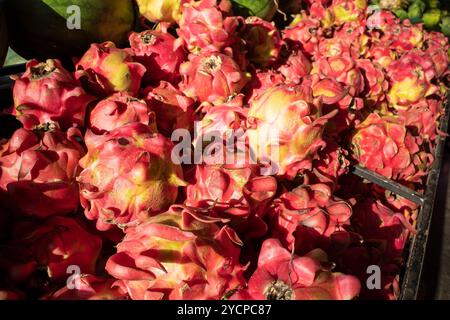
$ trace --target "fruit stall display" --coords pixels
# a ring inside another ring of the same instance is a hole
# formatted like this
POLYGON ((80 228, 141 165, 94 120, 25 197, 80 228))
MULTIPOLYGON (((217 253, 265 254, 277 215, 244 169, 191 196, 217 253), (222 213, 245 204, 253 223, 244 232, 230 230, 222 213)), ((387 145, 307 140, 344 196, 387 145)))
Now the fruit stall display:
MULTIPOLYGON (((365 0, 246 1, 186 0, 37 0, 33 1, 5 0, 0 15, 0 60, 1 64, 9 46, 28 61, 26 66, 7 66, 0 73, 0 299, 229 299, 233 300, 402 299, 416 298, 447 126, 446 102, 449 79, 449 40, 439 29, 427 30, 421 23, 372 6, 365 0), (185 154, 181 163, 174 160, 175 150, 180 150, 180 132, 189 136, 186 150, 211 150, 194 161, 194 152, 185 154), (236 132, 244 143, 230 148, 228 139, 236 132), (375 286, 371 286, 373 266, 380 271, 375 286), (69 20, 76 26, 77 13, 82 22, 74 30, 66 28, 69 20)), ((406 10, 409 1, 389 1, 406 10)), ((444 13, 438 24, 447 26, 444 13)))

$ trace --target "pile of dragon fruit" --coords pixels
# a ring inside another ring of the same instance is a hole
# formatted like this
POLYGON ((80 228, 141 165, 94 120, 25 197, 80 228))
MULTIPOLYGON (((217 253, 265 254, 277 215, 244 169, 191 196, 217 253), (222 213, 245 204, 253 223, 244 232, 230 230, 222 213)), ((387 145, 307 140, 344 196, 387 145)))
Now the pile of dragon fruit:
POLYGON ((356 163, 418 192, 424 192, 438 140, 445 136, 439 129, 447 93, 449 40, 441 33, 424 31, 423 26, 400 20, 388 11, 370 10, 365 0, 310 1, 309 8, 298 13, 287 27, 282 28, 256 17, 234 17, 230 7, 212 0, 184 1, 178 26, 161 23, 154 28, 129 35, 130 48, 117 48, 113 42, 94 44, 76 63, 74 72, 55 59, 28 62, 26 72, 14 78, 12 113, 23 126, 0 145, 0 299, 230 299, 235 300, 398 299, 408 244, 414 234, 419 206, 351 174, 348 168, 356 163), (380 271, 378 282, 370 279, 374 268, 380 271), (230 148, 230 138, 245 142, 230 148))

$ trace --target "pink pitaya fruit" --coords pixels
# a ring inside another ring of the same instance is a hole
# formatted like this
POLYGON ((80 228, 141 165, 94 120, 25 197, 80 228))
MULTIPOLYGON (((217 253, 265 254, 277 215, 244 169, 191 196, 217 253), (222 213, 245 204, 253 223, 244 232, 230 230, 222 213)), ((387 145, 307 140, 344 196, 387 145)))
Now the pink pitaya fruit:
POLYGON ((235 300, 350 300, 357 297, 361 289, 361 285, 358 278, 340 273, 332 273, 326 253, 319 249, 310 252, 306 255, 301 257, 292 254, 283 247, 280 242, 274 239, 267 239, 263 244, 259 257, 257 269, 250 278, 247 289, 239 291, 231 298, 235 300))
POLYGON ((219 52, 224 48, 234 43, 238 39, 236 34, 240 21, 239 17, 232 16, 228 16, 228 12, 224 11, 224 7, 218 6, 216 0, 199 0, 186 3, 182 6, 182 15, 179 24, 180 28, 177 30, 178 34, 184 41, 190 51, 196 53, 200 51, 204 53, 214 53, 219 52))
POLYGON ((333 0, 330 8, 334 16, 334 23, 338 26, 348 22, 360 23, 366 19, 367 15, 368 1, 366 0, 333 0))
POLYGON ((74 219, 63 217, 52 217, 41 222, 25 221, 16 224, 13 234, 12 241, 1 249, 0 268, 12 283, 25 285, 27 287, 40 290, 45 289, 46 281, 66 280, 70 266, 77 266, 82 273, 95 273, 95 268, 102 244, 101 238, 88 232, 82 223, 74 219))
POLYGON ((119 92, 98 103, 90 113, 89 120, 89 127, 95 134, 102 134, 123 126, 127 124, 136 122, 145 124, 150 126, 155 133, 156 131, 155 114, 150 109, 145 102, 133 97, 126 93, 119 92))
POLYGON ((111 42, 105 42, 101 44, 92 44, 90 48, 84 55, 76 65, 76 71, 75 75, 81 82, 87 91, 102 97, 110 95, 117 92, 128 92, 135 97, 140 88, 142 78, 146 72, 146 68, 140 63, 134 62, 131 49, 122 49, 116 48, 115 44, 111 42))
POLYGON ((179 68, 181 64, 185 59, 185 53, 182 44, 181 39, 177 39, 165 30, 158 31, 154 30, 147 30, 140 33, 132 33, 129 38, 130 43, 134 56, 135 61, 142 64, 147 70, 142 81, 147 84, 156 84, 160 81, 167 81, 175 84, 179 82, 181 78, 179 72, 179 68))
POLYGON ((304 77, 310 73, 312 69, 312 65, 309 59, 300 51, 294 51, 288 58, 284 64, 279 67, 279 72, 284 76, 287 81, 295 84, 299 84, 304 77))
POLYGON ((320 20, 308 17, 303 13, 296 16, 292 23, 284 30, 283 34, 283 38, 290 47, 293 48, 298 47, 309 57, 313 56, 317 52, 319 44, 323 36, 323 31, 321 28, 320 20))
POLYGON ((160 134, 153 133, 149 127, 140 123, 131 123, 101 136, 97 136, 89 132, 85 136, 88 154, 80 160, 80 165, 83 169, 78 178, 80 186, 80 193, 81 203, 85 210, 85 214, 89 220, 95 220, 98 230, 109 230, 116 225, 122 227, 143 221, 150 216, 161 212, 175 202, 178 192, 178 186, 183 185, 181 168, 173 163, 171 159, 172 142, 160 134))
POLYGON ((242 37, 246 45, 248 59, 255 64, 264 67, 273 63, 278 59, 283 43, 280 33, 273 22, 271 23, 257 17, 252 16, 247 18, 245 21, 245 26, 241 34, 242 37))
POLYGON ((247 131, 251 150, 259 162, 269 165, 275 174, 292 178, 300 171, 311 168, 311 162, 319 150, 325 146, 322 136, 324 126, 334 114, 322 115, 320 104, 315 104, 310 84, 305 83, 297 86, 291 85, 276 85, 270 88, 251 102, 248 114, 249 129, 247 131))
POLYGON ((9 204, 16 210, 24 214, 39 217, 45 217, 73 212, 78 208, 78 187, 75 179, 79 172, 78 160, 84 155, 83 149, 77 140, 82 135, 76 128, 70 128, 66 134, 55 128, 49 127, 30 131, 22 128, 16 131, 7 144, 0 151, 0 189, 7 194, 9 204))
POLYGON ((59 60, 51 60, 41 63, 35 60, 31 60, 27 64, 26 72, 21 77, 16 77, 13 91, 14 103, 14 113, 27 129, 32 129, 36 126, 50 122, 56 122, 64 131, 73 126, 83 127, 87 106, 95 99, 86 93, 71 73, 64 69, 59 60))
POLYGON ((424 98, 436 93, 438 89, 431 81, 436 77, 436 73, 432 59, 418 51, 410 51, 410 52, 391 64, 387 69, 387 73, 390 83, 390 89, 387 97, 393 108, 400 109, 407 109, 410 105, 419 101, 424 98))
POLYGON ((414 137, 408 131, 401 119, 391 116, 381 116, 375 113, 371 113, 366 120, 357 126, 355 134, 352 139, 353 150, 355 159, 362 165, 383 175, 388 178, 402 182, 421 182, 423 178, 427 174, 433 160, 432 154, 428 154, 421 150, 414 137))
POLYGON ((174 205, 168 212, 151 218, 143 224, 128 230, 122 242, 117 245, 117 253, 110 258, 106 265, 106 270, 118 280, 115 284, 125 290, 132 299, 163 299, 178 300, 182 299, 193 300, 221 299, 230 291, 238 288, 244 285, 243 273, 245 269, 239 262, 240 248, 241 242, 232 229, 226 226, 221 228, 216 224, 214 219, 199 219, 195 213, 174 205))
POLYGON ((258 96, 263 93, 270 88, 275 84, 280 83, 284 83, 285 79, 281 73, 274 71, 269 69, 265 71, 256 71, 253 73, 249 82, 244 90, 246 93, 245 102, 249 102, 253 100, 258 96))
POLYGON ((171 84, 162 80, 157 87, 149 87, 144 90, 144 99, 151 110, 155 113, 156 117, 158 131, 168 137, 172 135, 173 131, 177 129, 182 129, 191 130, 194 116, 194 101, 190 98, 186 97, 183 93, 171 84))
POLYGON ((372 107, 378 104, 385 99, 385 94, 388 90, 389 84, 385 77, 385 75, 380 65, 371 61, 368 59, 358 59, 356 63, 363 77, 364 81, 364 89, 361 95, 362 95, 366 106, 372 107))
POLYGON ((208 102, 214 104, 220 104, 226 102, 229 97, 239 93, 249 80, 249 75, 243 72, 232 58, 223 54, 195 55, 191 54, 188 61, 181 65, 180 70, 184 80, 181 86, 184 93, 189 97, 195 98, 202 102, 208 102))
POLYGON ((326 249, 329 244, 329 239, 335 232, 344 231, 346 227, 350 225, 350 219, 352 215, 352 208, 350 204, 333 196, 332 188, 324 184, 305 185, 300 186, 289 192, 284 193, 275 203, 273 209, 269 212, 270 221, 269 225, 272 231, 272 236, 279 239, 285 245, 290 249, 295 248, 296 252, 306 253, 318 247, 326 249))

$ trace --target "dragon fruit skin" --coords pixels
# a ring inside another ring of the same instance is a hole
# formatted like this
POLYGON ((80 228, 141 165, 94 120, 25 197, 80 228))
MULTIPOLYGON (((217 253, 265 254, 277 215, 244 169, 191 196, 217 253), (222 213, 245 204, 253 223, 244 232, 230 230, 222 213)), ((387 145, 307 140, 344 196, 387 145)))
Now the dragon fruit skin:
POLYGON ((195 300, 220 299, 229 291, 236 289, 244 285, 243 273, 245 268, 239 264, 240 245, 242 244, 232 229, 226 226, 221 228, 216 224, 214 219, 198 219, 195 213, 178 206, 173 206, 168 212, 151 218, 143 224, 128 230, 123 241, 117 247, 117 253, 110 258, 105 269, 113 276, 118 279, 116 285, 126 290, 132 299, 147 300, 165 299, 178 300, 182 299, 195 300))
POLYGON ((79 80, 87 91, 101 97, 105 97, 117 92, 128 92, 135 97, 140 89, 141 81, 147 69, 140 63, 134 62, 131 49, 122 49, 116 48, 115 44, 111 42, 105 42, 100 44, 92 44, 90 48, 78 62, 76 65, 75 77, 79 80))
POLYGON ((114 130, 127 124, 136 122, 148 125, 156 132, 155 114, 151 111, 145 102, 135 98, 126 93, 121 92, 113 95, 99 102, 90 113, 89 119, 89 124, 88 128, 97 134, 103 134, 114 130))
POLYGON ((315 55, 318 50, 319 44, 323 36, 321 28, 320 20, 308 17, 304 14, 299 14, 288 27, 284 30, 283 35, 283 40, 292 48, 298 48, 309 58, 314 55, 315 55))
POLYGON ((321 248, 325 249, 329 246, 330 238, 335 232, 344 231, 346 226, 350 226, 350 219, 352 215, 352 208, 350 204, 333 196, 332 188, 324 184, 313 184, 311 185, 302 185, 289 192, 282 194, 281 197, 274 202, 274 206, 269 213, 269 217, 270 221, 269 226, 272 232, 272 236, 279 239, 287 248, 295 248, 296 252, 302 253, 306 253, 316 248, 321 248))
POLYGON ((52 281, 65 280, 68 276, 68 267, 74 265, 79 267, 82 273, 91 273, 95 271, 96 264, 102 245, 101 238, 88 232, 82 223, 77 220, 70 218, 56 216, 40 222, 28 221, 20 222, 15 226, 11 242, 2 250, 0 268, 4 270, 11 282, 17 284, 23 283, 27 286, 46 285, 39 283, 39 272, 44 270, 46 279, 52 281))
POLYGON ((341 25, 345 23, 353 22, 358 23, 365 19, 367 16, 367 9, 368 5, 367 0, 333 0, 331 5, 331 9, 334 16, 334 23, 337 25, 341 25))
POLYGON ((161 22, 174 23, 178 22, 181 17, 181 5, 190 0, 136 0, 139 9, 139 13, 143 16, 150 21, 155 22, 161 22))
POLYGON ((273 171, 278 175, 285 175, 289 178, 293 178, 299 171, 311 168, 311 162, 317 152, 325 146, 322 136, 324 125, 334 114, 322 116, 320 105, 315 105, 313 100, 312 91, 308 84, 295 86, 280 84, 272 87, 251 102, 248 114, 248 129, 249 147, 259 160, 269 161, 273 171))
POLYGON ((436 77, 433 61, 428 57, 417 53, 417 51, 411 51, 390 65, 387 71, 387 73, 390 83, 390 90, 387 97, 391 105, 397 109, 406 109, 410 105, 415 103, 437 92, 437 87, 430 82, 436 77))
POLYGON ((382 117, 375 113, 371 113, 366 120, 357 126, 357 131, 352 140, 354 155, 355 159, 362 165, 390 179, 406 182, 415 182, 420 183, 425 175, 426 175, 433 160, 432 156, 421 151, 414 138, 407 130, 403 123, 397 118, 390 116, 386 116, 382 117))
POLYGON ((253 63, 265 67, 275 62, 279 57, 283 43, 281 36, 274 23, 268 22, 260 18, 252 16, 247 18, 245 21, 245 26, 241 34, 245 42, 247 51, 248 59, 253 63))
POLYGON ((426 51, 431 57, 434 63, 434 65, 438 78, 443 78, 447 73, 448 75, 449 57, 448 52, 450 48, 449 42, 448 38, 441 33, 437 32, 431 32, 426 35, 425 40, 426 51))
POLYGON ((284 64, 279 67, 278 70, 285 78, 288 82, 296 84, 300 84, 303 77, 309 74, 312 69, 312 65, 308 58, 300 51, 294 51, 289 57, 284 64))
POLYGON ((364 98, 366 105, 370 106, 374 106, 385 100, 385 94, 388 90, 389 84, 385 77, 384 73, 380 65, 372 62, 368 59, 358 59, 356 63, 363 76, 364 82, 364 89, 362 95, 364 98))
POLYGON ((155 113, 156 117, 158 131, 168 137, 171 137, 173 130, 180 129, 192 130, 192 125, 194 118, 194 100, 185 96, 181 91, 168 82, 161 81, 157 87, 147 87, 144 91, 144 99, 151 110, 155 113))
POLYGON ((48 60, 45 62, 41 63, 33 59, 27 63, 26 71, 21 77, 16 77, 13 91, 14 103, 14 109, 13 114, 24 124, 25 128, 30 129, 37 125, 52 122, 57 123, 64 131, 73 126, 83 127, 87 106, 95 99, 86 93, 72 74, 65 70, 59 60, 48 60))
POLYGON ((181 9, 182 13, 179 23, 180 28, 177 31, 178 35, 183 39, 186 44, 189 51, 193 52, 214 53, 219 52, 224 48, 231 45, 237 41, 236 33, 239 26, 240 18, 233 16, 227 16, 228 13, 218 6, 216 0, 202 0, 198 1, 192 1, 183 5, 181 9))
POLYGON ((79 278, 80 288, 70 289, 66 286, 44 298, 44 300, 126 300, 128 296, 117 287, 113 287, 115 280, 108 278, 108 279, 88 274, 82 274, 79 278))
POLYGON ((350 300, 354 298, 359 294, 361 287, 359 280, 355 277, 339 273, 332 273, 327 262, 327 255, 322 250, 317 249, 301 257, 293 255, 283 247, 279 241, 275 239, 267 239, 263 244, 258 261, 258 267, 249 280, 247 289, 239 291, 232 297, 232 300, 350 300))
POLYGON ((78 160, 84 155, 84 150, 76 139, 82 135, 76 128, 70 128, 66 134, 56 129, 51 129, 47 131, 31 131, 21 128, 15 132, 9 141, 0 152, 0 189, 6 193, 10 205, 21 213, 37 217, 45 217, 73 212, 78 208, 78 187, 76 181, 76 177, 79 172, 78 160), (24 197, 28 201, 23 201, 24 197))
POLYGON ((172 163, 171 156, 172 142, 160 134, 153 133, 150 127, 140 123, 131 123, 100 136, 88 132, 85 137, 88 153, 79 162, 83 170, 80 174, 78 179, 80 186, 80 199, 87 218, 91 220, 96 220, 97 229, 107 231, 116 225, 120 227, 143 221, 150 216, 165 210, 176 200, 179 186, 183 184, 181 167, 172 163))
POLYGON ((180 87, 187 96, 192 98, 197 99, 201 102, 208 102, 214 104, 220 104, 225 102, 229 97, 239 93, 249 80, 249 75, 243 72, 232 58, 224 54, 196 55, 191 54, 188 62, 183 63, 179 69, 183 77, 183 82, 180 87))
POLYGON ((181 78, 179 72, 179 67, 184 60, 186 55, 183 48, 182 43, 169 33, 163 30, 159 31, 155 30, 147 30, 140 33, 132 33, 129 38, 130 43, 134 56, 134 60, 144 66, 147 70, 142 81, 146 84, 156 84, 160 81, 166 81, 175 84, 179 82, 181 78))
POLYGON ((276 83, 281 83, 285 81, 284 76, 280 73, 269 69, 265 71, 257 71, 253 73, 250 80, 244 90, 246 93, 245 102, 248 103, 253 100, 260 95, 270 88, 276 83))

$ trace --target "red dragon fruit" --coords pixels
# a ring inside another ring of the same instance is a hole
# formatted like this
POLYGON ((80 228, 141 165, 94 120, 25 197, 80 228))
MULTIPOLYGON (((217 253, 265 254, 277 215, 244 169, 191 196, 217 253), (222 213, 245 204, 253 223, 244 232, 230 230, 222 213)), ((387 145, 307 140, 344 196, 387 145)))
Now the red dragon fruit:
POLYGON ((434 65, 438 78, 442 78, 446 74, 448 74, 449 58, 449 53, 450 47, 448 38, 441 33, 437 32, 431 32, 427 34, 425 40, 425 45, 426 51, 431 57, 434 63, 434 65))
POLYGON ((282 246, 279 241, 273 239, 269 239, 264 242, 259 256, 257 269, 250 278, 247 289, 238 291, 231 299, 256 300, 350 300, 356 298, 360 292, 361 286, 359 280, 355 277, 339 273, 332 272, 328 260, 326 253, 319 249, 310 252, 306 255, 301 257, 293 255, 282 246))
POLYGON ((80 166, 84 169, 79 176, 81 203, 88 219, 97 221, 97 229, 102 230, 108 230, 116 226, 123 227, 141 221, 168 208, 176 200, 178 187, 183 184, 181 168, 172 162, 171 157, 172 143, 162 135, 154 133, 148 126, 140 123, 132 123, 116 129, 102 136, 97 136, 88 132, 85 138, 88 151, 87 155, 80 160, 80 166))
POLYGON ((134 96, 138 93, 141 83, 142 78, 146 72, 146 68, 139 63, 134 62, 131 49, 122 49, 116 48, 115 44, 111 42, 105 42, 101 44, 92 44, 90 48, 84 55, 76 65, 76 71, 75 75, 81 82, 86 89, 96 95, 102 97, 110 95, 116 92, 127 92, 134 96))
POLYGON ((185 59, 185 53, 181 42, 165 30, 158 31, 154 30, 147 30, 140 33, 132 33, 129 38, 131 48, 134 54, 134 60, 144 66, 147 70, 144 76, 143 82, 149 84, 156 84, 160 81, 167 81, 175 84, 179 82, 181 78, 179 72, 179 68, 181 64, 185 59))
POLYGON ((364 82, 364 89, 362 93, 363 98, 366 106, 374 106, 378 104, 385 99, 385 94, 388 90, 389 84, 385 77, 385 75, 380 65, 373 62, 368 59, 358 59, 356 63, 363 76, 364 82))
POLYGON ((246 44, 248 59, 253 63, 260 66, 267 66, 275 62, 278 58, 283 44, 280 33, 273 22, 271 23, 257 17, 252 16, 247 18, 245 21, 245 27, 242 32, 241 35, 246 44))
POLYGON ((383 254, 384 260, 388 262, 401 261, 404 247, 410 236, 416 232, 414 228, 410 224, 402 213, 392 211, 380 202, 367 198, 355 206, 354 213, 352 217, 352 224, 356 231, 365 239, 373 241, 382 241, 384 246, 384 250, 383 254))
POLYGON ((156 132, 155 116, 144 101, 140 100, 129 95, 129 94, 120 92, 113 95, 102 101, 97 104, 90 114, 89 128, 96 134, 102 134, 131 123, 139 122, 148 125, 156 132))
POLYGON ((249 75, 243 72, 232 58, 224 54, 196 55, 191 54, 188 62, 181 64, 180 71, 184 79, 181 88, 188 97, 196 98, 201 102, 208 102, 214 104, 220 104, 227 101, 229 97, 239 93, 249 80, 249 75))
POLYGON ((110 258, 106 265, 106 270, 117 279, 116 285, 125 290, 132 299, 146 299, 151 300, 160 299, 181 300, 179 299, 196 300, 220 299, 230 291, 238 288, 244 285, 243 273, 245 269, 239 263, 240 248, 241 242, 232 229, 226 226, 221 228, 216 224, 214 219, 199 219, 195 213, 174 205, 167 213, 151 218, 143 224, 128 230, 123 241, 117 245, 117 253, 110 258))
POLYGON ((249 102, 253 100, 258 96, 263 93, 277 83, 283 83, 285 79, 281 73, 274 71, 269 69, 264 71, 257 71, 253 73, 249 82, 244 90, 246 93, 246 102, 249 102))
POLYGON ((352 208, 350 204, 345 201, 335 198, 331 188, 325 184, 316 184, 308 185, 304 184, 291 191, 283 194, 275 203, 273 210, 269 213, 272 236, 278 238, 285 245, 289 248, 295 248, 296 252, 306 253, 317 247, 326 249, 329 244, 330 238, 335 232, 344 231, 346 226, 350 225, 350 219, 352 215, 352 208))
POLYGON ((64 69, 59 60, 48 60, 42 63, 35 60, 30 60, 27 64, 26 72, 20 77, 15 77, 15 83, 13 91, 14 103, 14 113, 27 129, 33 129, 34 126, 51 122, 57 123, 61 128, 65 130, 73 126, 83 127, 84 123, 85 115, 88 104, 95 99, 86 93, 71 73, 64 69))
POLYGON ((345 23, 351 22, 355 22, 357 23, 363 21, 367 16, 367 9, 368 7, 367 0, 333 0, 331 5, 331 9, 334 16, 334 20, 336 25, 341 25, 345 23))
POLYGON ((144 90, 144 99, 149 107, 156 115, 158 131, 168 137, 171 137, 173 131, 177 129, 192 129, 192 125, 194 114, 194 101, 190 98, 186 97, 183 93, 171 84, 162 80, 157 87, 149 87, 144 90))
POLYGON ((36 286, 45 286, 45 281, 63 280, 68 277, 69 266, 77 266, 82 273, 91 273, 95 271, 96 264, 102 245, 102 241, 99 237, 87 232, 82 223, 72 218, 60 217, 52 217, 41 222, 26 221, 18 223, 15 227, 12 241, 5 246, 0 255, 0 269, 4 270, 10 281, 17 284, 21 283, 31 287, 36 286))
POLYGON ((371 44, 366 54, 365 53, 366 58, 370 59, 372 62, 377 63, 385 69, 388 68, 391 63, 395 60, 396 56, 396 54, 388 47, 387 47, 380 42, 376 42, 376 43, 371 44))
POLYGON ((78 207, 78 187, 75 179, 79 172, 78 160, 85 154, 77 139, 82 134, 76 129, 71 127, 66 134, 51 126, 46 128, 37 129, 33 132, 22 128, 16 131, 9 141, 0 152, 0 189, 8 195, 8 203, 23 214, 39 217, 45 217, 60 214, 65 214, 75 211, 78 207))
POLYGON ((320 20, 308 17, 304 14, 298 14, 295 18, 291 24, 284 30, 283 34, 283 38, 287 43, 291 47, 298 47, 309 57, 313 56, 318 50, 319 43, 323 36, 323 31, 321 28, 320 20))
POLYGON ((79 288, 69 289, 67 285, 44 299, 51 300, 123 300, 127 299, 127 295, 118 288, 113 286, 115 279, 107 279, 88 274, 81 274, 78 278, 74 278, 72 282, 78 281, 79 288))
POLYGON ((239 18, 234 16, 227 16, 228 12, 224 11, 217 4, 217 0, 199 0, 186 3, 182 6, 182 15, 179 24, 180 28, 177 30, 178 34, 184 41, 190 51, 195 53, 201 51, 204 53, 212 53, 219 52, 224 48, 234 43, 238 39, 236 34, 240 22, 239 18))
POLYGON ((355 159, 362 165, 383 175, 387 178, 403 182, 420 182, 427 173, 433 160, 432 156, 421 150, 414 137, 410 134, 405 126, 400 119, 392 116, 381 116, 375 113, 371 113, 366 120, 356 127, 356 132, 352 139, 353 150, 355 159))
POLYGON ((433 62, 431 58, 417 51, 411 51, 390 65, 387 70, 387 74, 390 82, 390 89, 387 97, 391 105, 396 109, 407 109, 410 105, 415 103, 426 97, 430 96, 438 91, 437 87, 430 82, 436 77, 436 73, 433 62))
POLYGON ((424 40, 424 33, 423 28, 419 25, 413 25, 409 20, 405 20, 401 23, 396 25, 391 25, 387 26, 381 39, 384 45, 395 51, 396 53, 401 54, 405 53, 415 48, 421 48, 423 44, 424 40))
POLYGON ((333 114, 322 116, 321 111, 321 106, 314 104, 311 86, 307 83, 296 86, 292 85, 276 85, 271 88, 251 102, 248 114, 249 129, 247 131, 250 149, 260 162, 270 166, 274 173, 292 178, 300 171, 306 169, 311 169, 311 162, 319 150, 325 146, 322 136, 324 126, 333 114))
POLYGON ((299 84, 304 76, 308 75, 312 69, 312 65, 309 59, 300 51, 294 51, 289 57, 285 63, 278 69, 281 74, 285 77, 287 81, 295 84, 299 84))

